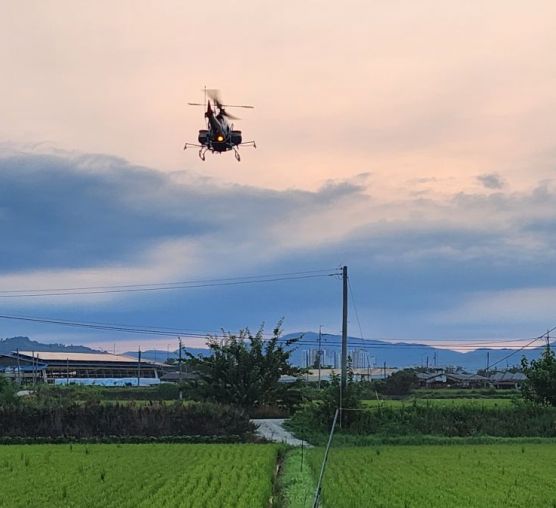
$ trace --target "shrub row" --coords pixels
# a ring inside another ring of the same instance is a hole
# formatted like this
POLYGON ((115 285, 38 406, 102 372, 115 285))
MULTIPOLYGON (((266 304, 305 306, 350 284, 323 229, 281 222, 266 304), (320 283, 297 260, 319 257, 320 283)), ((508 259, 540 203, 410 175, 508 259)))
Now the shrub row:
MULTIPOLYGON (((499 407, 444 407, 410 405, 398 408, 382 407, 345 413, 343 430, 352 434, 393 436, 432 435, 454 437, 482 436, 515 437, 556 437, 556 408, 531 406, 499 407)), ((322 432, 329 430, 330 418, 322 412, 320 407, 314 405, 300 412, 294 417, 293 424, 296 429, 309 428, 318 429, 322 432)))
POLYGON ((178 435, 176 436, 163 436, 159 437, 145 436, 112 436, 83 438, 67 437, 0 437, 0 445, 44 444, 137 444, 160 443, 185 444, 225 444, 245 442, 247 436, 233 435, 227 435, 223 436, 217 435, 210 436, 204 435, 194 435, 182 436, 178 435))
POLYGON ((77 400, 154 400, 176 400, 179 396, 179 386, 172 383, 162 383, 159 385, 144 387, 139 387, 135 386, 127 387, 114 387, 71 385, 67 386, 63 385, 41 385, 38 391, 42 398, 53 398, 72 401, 77 400))
POLYGON ((208 403, 193 403, 185 405, 180 403, 162 405, 162 404, 140 406, 125 404, 110 404, 88 403, 79 404, 48 406, 22 405, 0 407, 0 437, 47 438, 92 438, 116 436, 120 437, 143 436, 153 437, 174 436, 215 436, 244 435, 254 429, 245 413, 231 407, 208 403))

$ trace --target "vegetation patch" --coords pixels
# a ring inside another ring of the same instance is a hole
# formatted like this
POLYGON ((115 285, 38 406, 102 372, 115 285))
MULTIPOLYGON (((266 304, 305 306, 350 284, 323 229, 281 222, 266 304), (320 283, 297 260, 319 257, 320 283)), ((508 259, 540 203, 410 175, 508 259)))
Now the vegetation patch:
MULTIPOLYGON (((391 446, 344 448, 331 448, 322 492, 323 506, 327 508, 351 508, 356 506, 375 507, 420 507, 443 508, 447 506, 490 507, 556 506, 556 484, 553 479, 553 465, 556 460, 556 444, 503 444, 484 446, 391 446)), ((323 454, 323 449, 311 449, 308 455, 313 471, 319 470, 323 454)))
POLYGON ((274 445, 179 445, 175 444, 115 445, 75 445, 33 445, 0 447, 0 473, 2 477, 2 491, 0 506, 18 507, 41 506, 118 507, 186 506, 190 508, 268 507, 272 495, 274 470, 279 447, 274 445))
POLYGON ((7 438, 83 438, 141 436, 153 437, 199 435, 206 436, 245 435, 255 429, 245 413, 231 407, 208 403, 139 405, 87 403, 55 406, 29 405, 24 404, 0 406, 0 436, 7 438))
POLYGON ((279 502, 280 506, 287 508, 307 508, 312 506, 313 496, 315 490, 316 484, 308 455, 308 449, 297 447, 287 451, 284 458, 280 474, 278 480, 279 502))
MULTIPOLYGON (((342 432, 360 435, 402 436, 423 435, 433 435, 451 437, 495 436, 502 437, 556 437, 556 408, 525 404, 506 407, 464 406, 444 406, 412 404, 399 407, 379 407, 353 411, 346 410, 342 432)), ((310 429, 314 433, 325 434, 329 429, 331 419, 326 412, 326 406, 313 404, 296 413, 287 425, 298 434, 310 429)))

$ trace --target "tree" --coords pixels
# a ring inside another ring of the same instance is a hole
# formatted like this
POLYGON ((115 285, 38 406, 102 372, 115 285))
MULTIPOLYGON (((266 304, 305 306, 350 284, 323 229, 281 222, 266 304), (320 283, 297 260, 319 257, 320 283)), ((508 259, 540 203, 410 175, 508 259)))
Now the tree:
POLYGON ((380 392, 386 395, 394 395, 399 396, 404 395, 408 395, 417 383, 417 378, 414 369, 403 369, 405 370, 398 371, 389 376, 384 382, 378 384, 377 389, 380 392))
POLYGON ((302 401, 298 382, 290 383, 280 383, 281 376, 286 375, 298 377, 301 371, 288 363, 292 351, 285 348, 294 344, 298 339, 289 340, 284 343, 280 341, 281 322, 274 328, 271 339, 265 340, 262 326, 254 336, 248 329, 240 331, 238 336, 226 332, 224 338, 208 337, 208 344, 212 354, 206 357, 195 356, 186 352, 193 370, 199 375, 200 381, 190 384, 190 393, 195 397, 218 402, 237 405, 246 408, 253 408, 265 405, 273 405, 290 408, 302 401))
POLYGON ((522 393, 525 398, 540 404, 556 406, 556 358, 553 350, 548 345, 539 359, 528 362, 524 356, 520 362, 524 373, 527 377, 527 381, 522 385, 522 393))
POLYGON ((17 403, 18 399, 16 395, 16 389, 13 383, 1 375, 0 376, 0 406, 9 404, 13 404, 17 403))

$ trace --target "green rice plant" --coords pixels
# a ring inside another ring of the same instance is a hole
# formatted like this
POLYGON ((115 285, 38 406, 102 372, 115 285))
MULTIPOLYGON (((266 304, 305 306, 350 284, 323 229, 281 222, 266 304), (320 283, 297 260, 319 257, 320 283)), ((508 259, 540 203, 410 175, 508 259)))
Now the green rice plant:
POLYGON ((135 508, 184 506, 221 508, 268 507, 273 491, 273 480, 279 447, 275 445, 233 444, 97 444, 83 445, 73 444, 73 453, 67 445, 18 445, 0 446, 0 465, 10 465, 14 467, 1 467, 2 483, 0 506, 25 507, 29 506, 135 508))
MULTIPOLYGON (((324 508, 379 507, 419 507, 442 508, 447 506, 472 508, 493 507, 534 507, 553 506, 556 502, 556 483, 553 479, 556 456, 556 443, 518 445, 511 444, 489 445, 417 446, 380 446, 380 454, 372 447, 331 448, 323 489, 323 504, 324 508)), ((309 451, 309 460, 315 473, 319 470, 323 452, 322 448, 309 451)))

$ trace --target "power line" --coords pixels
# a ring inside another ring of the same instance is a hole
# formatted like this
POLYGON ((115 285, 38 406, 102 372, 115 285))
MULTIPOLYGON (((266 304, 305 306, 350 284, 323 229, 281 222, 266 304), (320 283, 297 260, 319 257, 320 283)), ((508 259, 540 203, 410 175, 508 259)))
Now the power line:
MULTIPOLYGON (((466 352, 474 351, 480 349, 475 346, 461 346, 445 345, 441 347, 437 346, 421 345, 391 344, 385 344, 381 345, 377 344, 368 345, 360 342, 356 343, 350 340, 350 346, 356 347, 359 349, 367 350, 380 349, 394 349, 398 350, 403 349, 419 349, 428 348, 442 350, 451 350, 449 351, 463 350, 466 352), (453 347, 455 349, 449 349, 453 347)), ((297 345, 310 346, 317 346, 319 342, 314 340, 308 341, 304 341, 303 340, 296 342, 297 345)), ((500 345, 490 346, 484 348, 486 349, 494 350, 511 349, 510 347, 500 345)), ((539 346, 529 346, 525 345, 519 349, 533 349, 539 346)), ((333 344, 330 343, 321 345, 324 347, 333 345, 338 348, 340 344, 333 344)), ((534 339, 535 342, 540 339, 534 339)))
POLYGON ((162 330, 158 329, 144 328, 133 326, 118 326, 107 324, 80 322, 74 321, 24 316, 0 315, 0 319, 13 320, 65 326, 81 328, 116 331, 128 333, 134 333, 150 335, 169 336, 173 337, 180 335, 192 338, 206 338, 210 336, 218 336, 208 333, 195 333, 175 330, 171 331, 167 329, 162 330))
POLYGON ((203 283, 184 285, 153 287, 144 287, 108 289, 90 290, 63 291, 57 292, 58 291, 40 293, 6 294, 0 294, 0 298, 14 298, 37 297, 66 296, 126 293, 144 292, 165 291, 191 289, 208 287, 227 286, 232 286, 276 282, 290 280, 298 280, 328 277, 338 275, 335 273, 324 273, 322 274, 313 274, 293 276, 277 277, 258 280, 248 280, 224 282, 207 283, 203 283))
MULTIPOLYGON (((214 333, 214 331, 200 331, 194 332, 190 330, 182 330, 174 328, 160 327, 143 327, 136 325, 126 325, 110 323, 88 322, 67 320, 42 317, 3 315, 0 314, 0 319, 12 320, 72 327, 90 329, 110 331, 114 331, 144 335, 151 335, 175 337, 180 336, 191 338, 198 338, 203 339, 216 338, 221 339, 229 336, 223 330, 219 333, 214 333)), ((262 332, 263 340, 269 340, 268 338, 272 334, 262 332)), ((242 339, 238 335, 235 339, 242 339)), ((292 340, 291 338, 285 340, 292 340)))
POLYGON ((532 340, 527 344, 521 348, 513 352, 501 359, 489 366, 491 368, 502 362, 506 361, 507 359, 521 351, 535 342, 542 339, 548 334, 553 331, 556 330, 556 326, 549 330, 544 334, 543 334, 532 340))
MULTIPOLYGON (((43 317, 25 316, 5 315, 1 314, 0 319, 13 320, 82 328, 148 335, 168 336, 173 337, 180 336, 205 339, 209 337, 224 338, 226 335, 212 331, 196 331, 158 326, 145 326, 110 323, 76 321, 43 317)), ((378 344, 370 343, 365 339, 350 338, 350 345, 364 349, 420 349, 424 347, 455 347, 459 349, 478 349, 470 344, 455 345, 451 344, 437 344, 433 346, 425 344, 390 343, 378 344)), ((304 346, 318 345, 318 340, 305 338, 302 334, 297 337, 295 345, 304 346)), ((542 337, 535 337, 532 341, 516 351, 532 347, 530 345, 542 337)), ((331 343, 325 338, 327 334, 323 334, 322 346, 336 345, 331 343)), ((500 349, 505 347, 502 345, 489 347, 492 349, 500 349)), ((528 339, 512 339, 506 342, 513 342, 517 340, 530 340, 528 339)), ((507 341, 497 340, 498 343, 507 341)))
POLYGON ((334 268, 329 269, 309 270, 305 271, 277 273, 222 278, 204 279, 196 279, 183 281, 133 284, 106 285, 92 286, 57 288, 27 289, 11 290, 2 290, 0 293, 19 293, 42 292, 74 291, 93 290, 101 290, 127 288, 154 287, 161 286, 184 285, 206 283, 215 283, 235 281, 240 281, 265 278, 294 276, 301 275, 317 274, 325 272, 334 272, 338 270, 334 268))
POLYGON ((361 325, 357 308, 353 294, 352 288, 351 285, 350 279, 348 276, 348 285, 351 298, 351 300, 354 310, 360 333, 360 337, 363 338, 363 333, 361 325))

